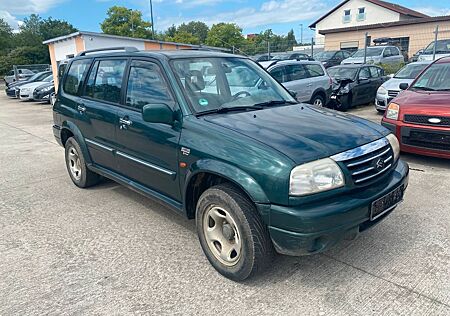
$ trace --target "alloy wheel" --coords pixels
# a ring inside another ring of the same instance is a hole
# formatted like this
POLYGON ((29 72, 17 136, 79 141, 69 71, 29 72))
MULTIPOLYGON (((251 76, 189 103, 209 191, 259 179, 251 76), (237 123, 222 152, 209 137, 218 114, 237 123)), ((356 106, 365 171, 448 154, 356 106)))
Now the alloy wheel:
POLYGON ((77 151, 74 147, 70 147, 68 153, 69 167, 71 174, 75 180, 79 181, 81 178, 82 173, 81 162, 79 155, 77 151))

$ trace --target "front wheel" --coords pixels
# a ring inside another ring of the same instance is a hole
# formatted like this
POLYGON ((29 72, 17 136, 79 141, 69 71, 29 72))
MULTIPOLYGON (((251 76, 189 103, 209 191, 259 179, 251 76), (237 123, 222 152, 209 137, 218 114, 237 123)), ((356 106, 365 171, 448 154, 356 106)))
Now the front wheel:
POLYGON ((272 260, 274 251, 267 227, 262 221, 253 203, 243 194, 230 184, 221 184, 206 190, 201 196, 198 202, 196 212, 196 226, 201 246, 208 260, 217 271, 228 278, 237 281, 242 281, 265 269, 272 260))

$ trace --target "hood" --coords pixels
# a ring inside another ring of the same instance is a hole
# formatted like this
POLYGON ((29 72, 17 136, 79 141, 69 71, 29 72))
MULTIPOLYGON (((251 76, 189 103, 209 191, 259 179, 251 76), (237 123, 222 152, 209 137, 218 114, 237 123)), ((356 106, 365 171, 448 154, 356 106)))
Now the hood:
POLYGON ((298 164, 304 163, 333 155, 365 144, 378 139, 388 134, 387 130, 380 125, 349 115, 326 109, 312 107, 305 105, 293 105, 265 109, 255 111, 206 116, 203 118, 209 122, 233 130, 267 145, 286 155, 298 164))
POLYGON ((39 82, 35 82, 24 84, 25 85, 21 86, 21 90, 29 90, 27 89, 33 90, 37 87, 44 84, 46 84, 49 82, 41 81, 37 81, 39 82))
MULTIPOLYGON (((351 57, 342 61, 342 64, 363 64, 364 62, 364 57, 351 57)), ((374 57, 367 56, 366 61, 366 63, 374 62, 375 60, 379 60, 379 57, 376 56, 374 57)))
POLYGON ((403 79, 394 78, 390 79, 381 85, 387 90, 394 90, 399 91, 400 89, 399 85, 402 83, 406 83, 410 84, 415 80, 413 79, 403 79))
POLYGON ((42 84, 41 84, 34 89, 39 90, 41 90, 48 87, 54 87, 54 83, 52 82, 47 82, 42 84))
POLYGON ((393 101, 400 105, 400 109, 401 113, 411 113, 429 115, 435 115, 450 116, 450 92, 433 92, 419 91, 405 90, 393 101))
MULTIPOLYGON (((433 61, 433 54, 420 54, 418 60, 421 61, 433 61)), ((435 60, 439 59, 443 57, 449 57, 450 55, 450 53, 446 53, 448 54, 436 54, 435 59, 435 60)))

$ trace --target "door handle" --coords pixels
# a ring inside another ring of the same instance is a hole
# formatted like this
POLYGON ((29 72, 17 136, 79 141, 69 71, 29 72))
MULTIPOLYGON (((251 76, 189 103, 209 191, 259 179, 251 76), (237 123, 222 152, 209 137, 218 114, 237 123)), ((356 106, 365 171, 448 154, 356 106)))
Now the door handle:
POLYGON ((119 119, 120 129, 127 129, 128 126, 132 125, 132 121, 128 119, 124 118, 121 118, 119 119))
POLYGON ((77 109, 80 113, 84 113, 86 111, 86 107, 85 106, 81 104, 82 105, 78 105, 77 108, 77 109))

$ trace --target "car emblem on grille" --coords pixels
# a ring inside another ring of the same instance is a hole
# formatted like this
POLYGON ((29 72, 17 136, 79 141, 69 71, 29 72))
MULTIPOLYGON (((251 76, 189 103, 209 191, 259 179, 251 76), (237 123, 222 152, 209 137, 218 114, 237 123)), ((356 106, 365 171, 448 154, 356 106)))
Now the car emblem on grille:
POLYGON ((375 166, 376 170, 378 171, 382 170, 385 166, 385 163, 383 158, 380 158, 376 161, 375 166))
POLYGON ((433 124, 437 124, 441 123, 441 119, 437 118, 430 118, 429 117, 428 122, 433 124))

